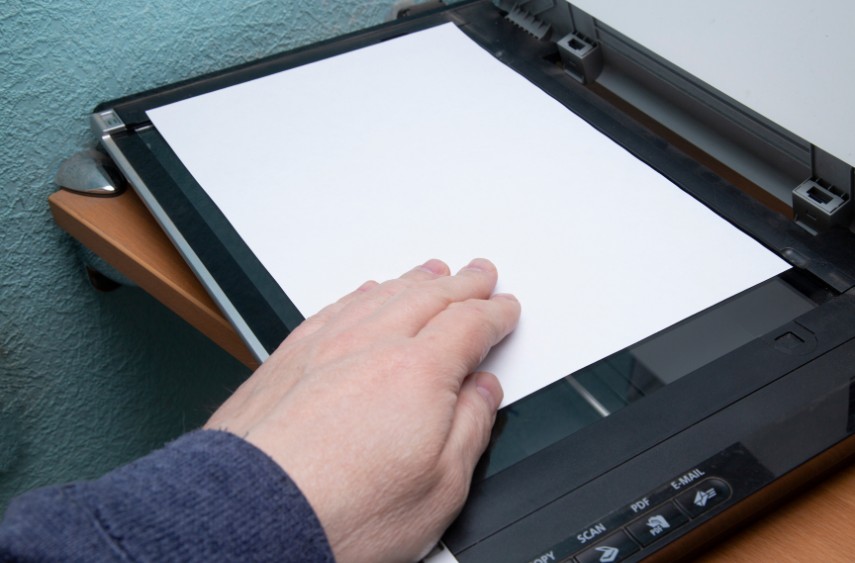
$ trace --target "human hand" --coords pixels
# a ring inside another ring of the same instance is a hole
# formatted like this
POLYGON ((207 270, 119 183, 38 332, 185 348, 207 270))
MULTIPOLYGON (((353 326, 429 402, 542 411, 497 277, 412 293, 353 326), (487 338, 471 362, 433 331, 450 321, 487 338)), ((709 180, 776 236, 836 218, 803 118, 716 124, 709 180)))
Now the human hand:
POLYGON ((503 396, 500 384, 493 374, 473 373, 491 348, 515 328, 521 310, 515 297, 493 293, 498 275, 491 262, 478 258, 452 277, 446 264, 434 259, 390 282, 370 282, 303 322, 211 418, 205 427, 229 430, 267 453, 291 476, 314 508, 339 563, 419 560, 437 541, 461 507, 467 495, 474 467, 487 445, 497 409, 503 396))

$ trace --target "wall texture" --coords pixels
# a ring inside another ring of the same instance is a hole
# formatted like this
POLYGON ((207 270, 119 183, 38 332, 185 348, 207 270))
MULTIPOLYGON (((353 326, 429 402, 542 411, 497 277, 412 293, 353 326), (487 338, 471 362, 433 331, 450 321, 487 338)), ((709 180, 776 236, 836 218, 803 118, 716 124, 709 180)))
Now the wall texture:
POLYGON ((163 444, 185 430, 198 426, 235 385, 248 375, 245 369, 138 289, 124 288, 107 294, 94 291, 86 281, 74 243, 52 223, 46 197, 56 189, 51 181, 62 159, 95 143, 88 129, 88 112, 99 102, 210 71, 380 22, 392 1, 325 0, 189 2, 154 0, 143 3, 5 0, 0 7, 0 336, 0 512, 13 494, 33 487, 72 479, 91 478, 163 444))

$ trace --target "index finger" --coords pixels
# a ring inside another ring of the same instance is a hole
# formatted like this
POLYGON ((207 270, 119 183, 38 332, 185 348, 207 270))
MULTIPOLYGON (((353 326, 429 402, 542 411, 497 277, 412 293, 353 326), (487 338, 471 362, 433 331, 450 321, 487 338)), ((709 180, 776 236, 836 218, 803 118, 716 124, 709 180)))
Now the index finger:
POLYGON ((406 288, 384 303, 375 313, 373 321, 381 325, 404 334, 415 336, 435 317, 454 304, 472 299, 488 299, 492 293, 497 281, 498 275, 496 268, 489 260, 479 258, 473 260, 454 275, 441 277, 422 284, 406 288))
POLYGON ((436 259, 431 259, 420 266, 413 268, 396 279, 379 284, 373 281, 366 282, 356 290, 347 295, 305 320, 295 331, 301 338, 315 332, 336 319, 340 326, 348 326, 363 319, 372 314, 397 294, 421 282, 432 280, 449 274, 448 267, 444 262, 436 259))

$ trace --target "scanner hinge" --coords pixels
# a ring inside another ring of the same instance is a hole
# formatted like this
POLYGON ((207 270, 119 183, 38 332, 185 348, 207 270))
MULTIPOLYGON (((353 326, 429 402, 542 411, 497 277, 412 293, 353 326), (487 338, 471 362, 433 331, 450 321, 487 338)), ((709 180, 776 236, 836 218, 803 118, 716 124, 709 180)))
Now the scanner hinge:
POLYGON ((125 129, 125 124, 114 110, 112 109, 94 113, 90 117, 90 125, 99 137, 106 134, 125 129))
POLYGON ((577 32, 572 32, 560 38, 556 43, 561 60, 566 71, 581 83, 586 84, 594 82, 602 70, 603 66, 602 50, 598 43, 577 32))
POLYGON ((494 0, 494 4, 506 13, 507 19, 540 40, 549 40, 552 36, 565 34, 573 28, 568 3, 563 0, 494 0))
POLYGON ((834 226, 850 227, 853 215, 853 168, 841 160, 814 146, 811 149, 813 177, 805 180, 793 190, 792 197, 795 222, 811 234, 823 232, 834 226))

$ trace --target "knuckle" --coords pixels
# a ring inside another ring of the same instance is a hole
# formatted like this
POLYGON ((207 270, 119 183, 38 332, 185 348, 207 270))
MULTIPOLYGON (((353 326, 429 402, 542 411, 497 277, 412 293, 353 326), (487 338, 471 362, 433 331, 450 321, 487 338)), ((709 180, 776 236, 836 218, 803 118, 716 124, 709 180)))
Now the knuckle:
POLYGON ((390 297, 394 296, 414 286, 414 281, 403 278, 397 278, 399 279, 388 280, 378 285, 375 289, 385 296, 390 297))

